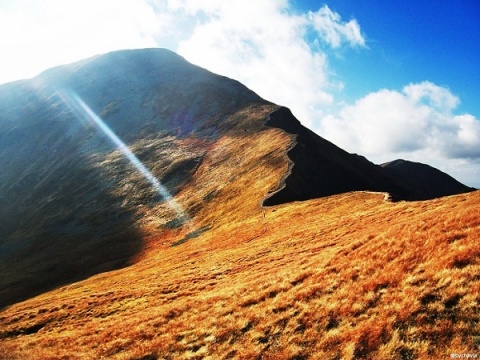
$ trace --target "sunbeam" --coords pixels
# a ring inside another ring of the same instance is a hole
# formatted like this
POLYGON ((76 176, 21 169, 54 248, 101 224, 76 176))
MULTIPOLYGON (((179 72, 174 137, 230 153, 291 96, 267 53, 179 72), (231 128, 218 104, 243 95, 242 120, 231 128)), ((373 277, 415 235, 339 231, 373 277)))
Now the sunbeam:
POLYGON ((81 121, 85 121, 89 123, 93 122, 99 130, 108 137, 115 147, 119 149, 122 153, 135 168, 150 183, 155 190, 169 205, 175 212, 182 221, 184 223, 191 220, 180 205, 172 196, 169 192, 146 167, 129 148, 109 127, 77 94, 66 91, 62 91, 59 95, 63 101, 75 114, 81 121))

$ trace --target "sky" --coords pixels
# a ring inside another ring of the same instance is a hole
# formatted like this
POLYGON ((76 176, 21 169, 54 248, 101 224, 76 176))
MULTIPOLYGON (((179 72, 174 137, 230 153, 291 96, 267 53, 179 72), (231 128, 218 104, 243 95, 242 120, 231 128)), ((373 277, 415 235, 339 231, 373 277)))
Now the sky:
POLYGON ((480 0, 421 0, 415 1, 347 0, 318 1, 298 0, 257 0, 253 2, 236 0, 0 0, 0 84, 34 76, 48 68, 119 49, 158 47, 174 50, 191 62, 214 72, 240 81, 265 99, 288 107, 303 124, 347 151, 363 155, 376 164, 400 158, 430 164, 451 175, 469 186, 480 187, 480 0))

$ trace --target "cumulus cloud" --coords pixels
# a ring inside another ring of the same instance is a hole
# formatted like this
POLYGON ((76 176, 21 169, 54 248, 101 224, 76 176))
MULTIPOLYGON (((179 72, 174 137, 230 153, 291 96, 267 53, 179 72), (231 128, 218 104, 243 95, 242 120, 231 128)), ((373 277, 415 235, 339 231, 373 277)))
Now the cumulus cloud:
POLYGON ((417 84, 411 84, 404 87, 403 91, 410 100, 415 103, 424 103, 443 112, 448 112, 456 108, 460 101, 458 97, 454 95, 446 88, 441 87, 429 82, 424 82, 417 84))
POLYGON ((343 108, 338 114, 325 116, 317 131, 324 137, 351 152, 360 153, 379 163, 401 158, 428 163, 453 174, 458 174, 463 180, 472 184, 478 182, 478 166, 480 162, 480 120, 469 114, 456 115, 454 111, 460 100, 446 88, 429 82, 423 82, 416 84, 409 84, 400 91, 384 89, 370 94, 343 108))

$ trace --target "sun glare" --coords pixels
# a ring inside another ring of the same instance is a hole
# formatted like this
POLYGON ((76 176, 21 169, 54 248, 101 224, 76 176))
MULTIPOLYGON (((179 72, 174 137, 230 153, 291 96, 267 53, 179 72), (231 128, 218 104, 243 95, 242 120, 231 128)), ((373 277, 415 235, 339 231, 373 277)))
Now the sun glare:
POLYGON ((90 123, 94 123, 97 129, 107 136, 114 145, 135 168, 152 186, 155 190, 169 205, 183 223, 190 221, 189 217, 185 212, 182 207, 172 196, 169 192, 151 172, 146 167, 130 149, 110 128, 81 98, 76 94, 70 91, 61 91, 60 96, 63 101, 75 114, 80 121, 86 121, 90 123))

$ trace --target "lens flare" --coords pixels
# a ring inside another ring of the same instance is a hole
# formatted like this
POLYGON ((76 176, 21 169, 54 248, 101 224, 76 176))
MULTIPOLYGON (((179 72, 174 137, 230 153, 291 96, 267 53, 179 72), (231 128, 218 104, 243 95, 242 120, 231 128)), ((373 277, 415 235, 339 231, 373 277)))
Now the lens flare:
POLYGON ((62 92, 59 95, 62 100, 78 116, 80 121, 84 121, 88 123, 93 122, 99 130, 101 130, 120 151, 135 168, 152 186, 155 190, 169 205, 176 213, 183 223, 190 221, 187 215, 180 205, 175 200, 168 191, 127 146, 108 126, 100 117, 93 112, 90 108, 76 93, 62 92))

